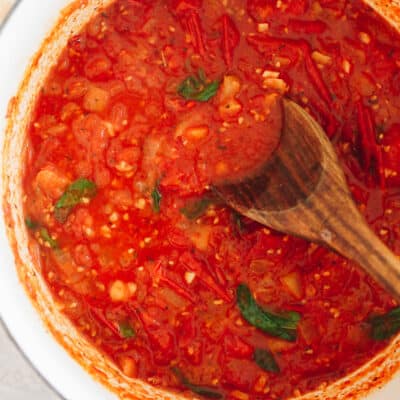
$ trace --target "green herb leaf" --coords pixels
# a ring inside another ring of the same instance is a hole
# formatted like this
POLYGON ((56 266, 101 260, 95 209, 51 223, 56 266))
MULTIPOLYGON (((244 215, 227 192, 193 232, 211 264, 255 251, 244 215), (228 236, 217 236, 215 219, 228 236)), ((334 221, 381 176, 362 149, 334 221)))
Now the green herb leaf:
POLYGON ((220 83, 217 81, 212 81, 212 82, 204 86, 204 89, 203 89, 192 97, 192 99, 201 102, 205 102, 215 96, 218 90, 220 83))
POLYGON ((219 88, 220 82, 215 80, 210 82, 208 81, 204 72, 202 69, 199 69, 197 76, 190 76, 185 79, 181 83, 178 88, 178 94, 187 100, 192 100, 201 102, 205 102, 215 96, 219 88))
POLYGON ((224 397, 222 394, 206 387, 196 385, 191 383, 178 367, 172 367, 171 370, 181 383, 181 384, 194 393, 204 397, 216 399, 220 399, 224 397))
POLYGON ((369 324, 370 324, 372 328, 371 335, 374 340, 380 341, 389 339, 400 331, 400 306, 383 315, 375 317, 369 320, 369 324))
POLYGON ((28 229, 32 230, 36 230, 39 226, 39 224, 35 221, 28 217, 26 217, 25 220, 25 224, 28 229))
POLYGON ((56 203, 55 206, 55 219, 61 223, 64 223, 74 207, 80 203, 84 198, 92 198, 96 196, 97 192, 97 188, 95 184, 91 181, 84 178, 81 178, 72 183, 66 190, 56 203))
POLYGON ((41 227, 39 223, 35 221, 34 222, 31 218, 27 217, 26 219, 25 217, 25 223, 28 229, 35 231, 39 230, 39 235, 40 237, 44 242, 49 244, 50 248, 54 249, 58 249, 59 247, 58 242, 52 238, 50 234, 46 228, 45 227, 41 227))
POLYGON ((161 204, 162 196, 159 189, 159 184, 157 183, 153 190, 151 194, 152 199, 153 209, 156 213, 159 213, 161 204))
POLYGON ((202 216, 207 210, 210 204, 212 204, 212 200, 206 197, 199 200, 194 201, 190 202, 187 204, 180 210, 183 215, 190 220, 194 220, 202 216))
POLYGON ((58 242, 51 237, 47 229, 45 228, 41 228, 40 231, 40 236, 43 241, 48 243, 52 249, 58 249, 59 247, 58 242))
POLYGON ((257 349, 254 351, 253 358, 254 360, 257 365, 264 370, 269 372, 278 373, 280 372, 280 368, 275 359, 273 355, 270 351, 263 349, 257 349))
POLYGON ((123 338, 132 338, 136 336, 136 332, 135 331, 129 322, 130 321, 122 321, 117 325, 119 325, 119 329, 120 333, 123 338))
POLYGON ((297 326, 301 316, 296 312, 289 312, 279 315, 269 312, 257 304, 251 293, 249 288, 246 285, 242 284, 237 287, 237 304, 244 319, 252 325, 265 332, 273 336, 289 341, 295 341, 297 337, 297 326))
POLYGON ((175 366, 176 367, 172 367, 171 370, 173 373, 177 378, 180 382, 182 384, 186 386, 188 384, 190 384, 189 380, 185 377, 183 373, 179 368, 175 366))
POLYGON ((193 385, 189 385, 186 387, 194 393, 207 398, 217 399, 221 399, 223 397, 221 393, 217 392, 207 388, 193 385))

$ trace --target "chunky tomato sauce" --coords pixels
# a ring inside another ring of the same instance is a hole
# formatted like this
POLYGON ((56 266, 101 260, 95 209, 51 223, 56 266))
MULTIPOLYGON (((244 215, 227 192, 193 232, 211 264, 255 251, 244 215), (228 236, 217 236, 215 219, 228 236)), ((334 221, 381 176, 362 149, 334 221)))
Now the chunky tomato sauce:
POLYGON ((127 376, 142 379, 154 385, 194 393, 201 397, 236 399, 283 399, 322 387, 356 369, 383 348, 400 327, 400 316, 394 300, 354 264, 323 248, 300 239, 279 234, 242 217, 223 205, 210 188, 212 183, 229 180, 258 166, 278 145, 282 121, 280 98, 287 95, 308 110, 322 125, 335 146, 357 204, 375 231, 394 251, 400 254, 400 59, 399 36, 359 1, 332 0, 185 0, 153 1, 119 0, 96 16, 81 33, 71 38, 40 93, 30 129, 24 182, 26 225, 41 256, 41 271, 60 306, 76 328, 114 361, 127 376))

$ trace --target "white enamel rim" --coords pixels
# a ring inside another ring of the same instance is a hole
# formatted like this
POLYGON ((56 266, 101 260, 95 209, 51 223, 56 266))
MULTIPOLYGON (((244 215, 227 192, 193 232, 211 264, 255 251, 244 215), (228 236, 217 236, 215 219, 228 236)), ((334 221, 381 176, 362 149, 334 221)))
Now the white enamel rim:
MULTIPOLYGON (((68 400, 114 400, 118 398, 98 383, 77 364, 53 338, 45 328, 39 316, 32 305, 17 277, 13 255, 6 237, 3 214, 1 209, 0 228, 0 315, 18 346, 40 374, 61 396, 68 400)), ((60 10, 68 4, 70 0, 24 0, 19 2, 0 33, 0 53, 8 57, 1 57, 0 68, 0 144, 3 148, 5 124, 5 118, 8 102, 16 92, 32 57, 58 18, 60 10)))
MULTIPOLYGON (((0 206, 0 316, 19 348, 40 374, 61 396, 68 400, 114 400, 118 398, 90 377, 64 350, 53 338, 45 328, 39 316, 32 305, 18 279, 15 269, 14 257, 10 248, 6 235, 2 210, 0 206)), ((5 125, 8 102, 16 92, 32 57, 38 49, 40 44, 56 21, 60 10, 71 2, 68 0, 24 0, 19 2, 6 24, 0 31, 0 54, 2 55, 0 65, 0 148, 3 147, 5 125)), ((398 374, 385 387, 374 392, 365 400, 398 400, 400 396, 400 375, 398 374)))

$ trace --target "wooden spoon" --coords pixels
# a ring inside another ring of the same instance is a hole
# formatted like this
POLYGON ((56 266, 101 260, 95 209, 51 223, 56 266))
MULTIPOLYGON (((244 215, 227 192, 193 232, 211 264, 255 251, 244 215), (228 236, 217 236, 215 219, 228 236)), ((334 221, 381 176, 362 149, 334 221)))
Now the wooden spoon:
POLYGON ((302 108, 292 101, 283 100, 284 120, 281 141, 273 155, 259 171, 252 176, 247 176, 239 181, 218 185, 215 189, 229 205, 243 215, 278 231, 301 237, 305 239, 325 245, 359 264, 391 293, 396 299, 400 301, 400 260, 380 240, 369 227, 355 205, 352 198, 334 149, 320 125, 302 108))

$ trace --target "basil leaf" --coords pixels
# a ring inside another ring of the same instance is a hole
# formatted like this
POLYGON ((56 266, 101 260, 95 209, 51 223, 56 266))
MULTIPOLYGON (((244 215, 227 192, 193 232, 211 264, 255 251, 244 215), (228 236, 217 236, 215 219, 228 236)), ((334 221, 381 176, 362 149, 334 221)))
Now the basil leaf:
POLYGON ((206 102, 210 99, 215 96, 218 90, 220 84, 219 81, 212 81, 212 82, 204 86, 204 89, 197 93, 192 97, 192 100, 195 100, 201 102, 206 102))
POLYGON ((280 368, 275 359, 273 355, 270 351, 263 349, 257 349, 254 351, 253 358, 254 360, 257 365, 264 370, 269 372, 278 373, 280 372, 280 368))
POLYGON ((59 247, 58 242, 51 237, 47 229, 45 228, 41 228, 39 232, 40 234, 41 239, 45 242, 49 244, 52 249, 58 249, 59 247))
POLYGON ((400 306, 383 315, 375 317, 370 319, 369 322, 372 328, 371 335, 374 340, 380 341, 389 339, 400 331, 400 306))
POLYGON ((176 367, 172 367, 171 370, 173 373, 177 378, 180 382, 182 384, 185 386, 188 384, 190 384, 189 380, 185 377, 183 373, 179 368, 175 366, 176 367))
POLYGON ((189 76, 181 82, 182 83, 178 86, 178 90, 179 95, 180 95, 186 99, 193 99, 191 98, 202 90, 202 86, 201 81, 196 78, 197 77, 189 76))
POLYGON ((297 325, 301 318, 301 316, 296 312, 289 312, 285 314, 279 315, 269 312, 257 304, 251 293, 249 288, 246 285, 242 284, 237 287, 237 304, 244 319, 252 325, 265 332, 273 336, 289 341, 295 341, 297 337, 297 325))
POLYGON ((92 198, 96 196, 97 192, 97 188, 95 184, 89 180, 82 178, 72 183, 66 190, 56 203, 55 206, 55 211, 54 211, 56 220, 61 223, 65 222, 72 209, 81 202, 83 198, 92 198))
POLYGON ((204 198, 199 200, 190 202, 184 207, 180 210, 183 215, 190 220, 194 220, 202 216, 207 210, 210 204, 212 204, 212 200, 209 198, 204 198))
POLYGON ((184 79, 178 87, 177 91, 179 95, 187 100, 192 100, 201 102, 205 102, 215 96, 219 88, 220 82, 216 80, 214 81, 208 82, 205 74, 203 70, 199 69, 197 76, 190 76, 184 79))
POLYGON ((32 230, 36 230, 39 226, 39 224, 35 221, 28 217, 26 217, 25 220, 25 224, 28 229, 32 230))
POLYGON ((45 227, 41 227, 39 223, 35 221, 34 222, 31 218, 27 217, 26 219, 25 217, 25 224, 29 230, 31 230, 35 231, 39 230, 39 235, 40 237, 44 242, 49 244, 50 248, 54 249, 58 249, 59 247, 58 242, 52 238, 49 232, 45 227))
POLYGON ((194 393, 204 397, 216 399, 220 399, 224 397, 223 396, 222 394, 206 387, 196 385, 191 383, 178 367, 172 367, 171 370, 181 383, 181 384, 194 393))
POLYGON ((206 388, 193 385, 187 385, 187 388, 190 390, 194 393, 204 397, 216 399, 220 399, 223 397, 221 393, 206 388))
POLYGON ((132 338, 136 336, 136 332, 135 331, 128 321, 122 321, 118 323, 119 327, 120 335, 124 338, 132 338))
POLYGON ((153 190, 151 194, 152 199, 153 209, 156 213, 160 213, 160 209, 162 197, 161 192, 160 194, 158 183, 157 183, 153 190))

